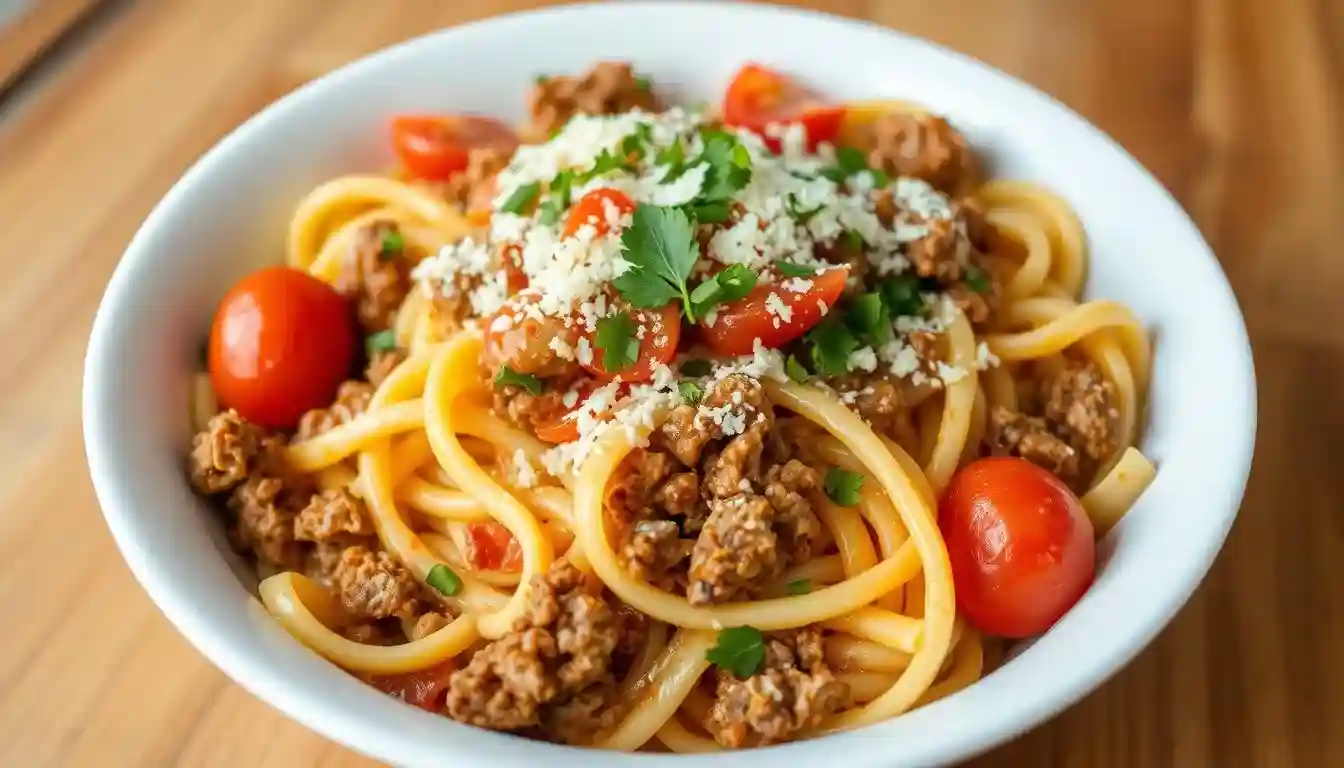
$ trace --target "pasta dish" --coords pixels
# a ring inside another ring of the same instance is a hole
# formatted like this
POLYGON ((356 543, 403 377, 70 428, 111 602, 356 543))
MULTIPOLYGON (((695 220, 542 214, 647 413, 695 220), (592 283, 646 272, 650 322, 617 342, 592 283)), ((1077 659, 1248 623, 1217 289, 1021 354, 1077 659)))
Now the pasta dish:
POLYGON ((328 180, 298 203, 287 236, 286 263, 247 275, 220 301, 191 406, 197 431, 187 465, 193 488, 216 500, 234 546, 257 564, 262 602, 292 636, 346 671, 404 702, 474 726, 595 748, 697 752, 773 744, 876 723, 968 687, 991 669, 1008 641, 1043 633, 1082 598, 1094 576, 1094 541, 1129 509, 1156 472, 1136 446, 1151 362, 1150 338, 1129 309, 1113 301, 1081 299, 1088 259, 1084 229, 1065 201, 1030 183, 989 178, 983 160, 949 121, 903 101, 835 103, 767 66, 745 64, 716 106, 667 106, 651 81, 623 62, 600 62, 581 75, 539 75, 527 98, 530 120, 518 128, 481 115, 399 115, 390 122, 395 168, 328 180))

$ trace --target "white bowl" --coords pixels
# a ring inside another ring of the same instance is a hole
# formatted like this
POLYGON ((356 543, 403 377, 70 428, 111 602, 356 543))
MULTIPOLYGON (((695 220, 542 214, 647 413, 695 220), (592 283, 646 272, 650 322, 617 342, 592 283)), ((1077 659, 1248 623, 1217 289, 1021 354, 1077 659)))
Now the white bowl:
POLYGON ((976 754, 1049 718, 1097 686, 1138 653, 1181 607, 1207 571, 1235 517, 1251 461, 1256 405, 1250 347, 1235 300, 1215 259, 1186 215, 1153 178, 1107 137, 1052 99, 969 58, 875 26, 809 13, 746 5, 644 3, 578 6, 507 16, 422 37, 361 60, 290 94, 237 129, 197 163, 153 211, 126 251, 98 311, 87 358, 84 388, 85 435, 90 471, 109 526, 136 578, 180 631, 236 682, 307 726, 364 753, 398 764, 528 766, 578 758, 594 768, 627 762, 764 766, 782 761, 853 766, 942 764, 976 754), (1156 333, 1156 361, 1144 449, 1161 468, 1155 482, 1101 546, 1097 583, 1060 623, 983 681, 956 695, 896 719, 855 732, 762 750, 691 757, 584 752, 479 730, 396 703, 305 649, 268 616, 252 592, 256 580, 226 546, 217 519, 184 482, 183 457, 189 443, 188 388, 215 303, 236 279, 259 265, 281 261, 286 219, 305 190, 338 173, 379 168, 389 159, 384 132, 387 116, 403 111, 466 110, 520 118, 524 91, 537 73, 575 72, 598 58, 630 59, 675 100, 716 99, 733 71, 747 59, 773 64, 838 99, 908 98, 948 115, 991 158, 997 175, 1044 183, 1075 205, 1090 235, 1093 259, 1087 293, 1127 302, 1156 333))

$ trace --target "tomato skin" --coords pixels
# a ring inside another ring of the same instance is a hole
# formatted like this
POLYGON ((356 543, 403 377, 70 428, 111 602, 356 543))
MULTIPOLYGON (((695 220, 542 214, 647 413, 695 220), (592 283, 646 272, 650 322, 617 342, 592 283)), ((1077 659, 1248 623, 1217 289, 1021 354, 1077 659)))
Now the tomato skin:
POLYGON ((1079 600, 1093 581, 1095 566, 1094 527, 1077 497, 1056 475, 1025 460, 1009 457, 980 459, 955 474, 940 502, 940 525, 948 550, 959 608, 974 625, 983 632, 1007 638, 1024 638, 1045 632, 1079 600))
POLYGON ((563 231, 565 237, 573 237, 584 224, 590 224, 595 230, 597 236, 605 235, 612 228, 605 215, 608 202, 623 214, 633 213, 635 206, 634 201, 621 191, 609 188, 598 188, 584 195, 571 209, 567 217, 563 231))
POLYGON ((517 145, 517 139, 512 130, 501 121, 491 118, 472 115, 441 116, 437 115, 402 115, 393 118, 391 127, 393 146, 401 162, 412 175, 427 181, 443 181, 467 168, 470 149, 494 146, 511 153, 517 145))
POLYGON ((772 123, 802 123, 806 130, 808 151, 814 151, 819 143, 835 141, 844 118, 844 107, 825 103, 780 73, 755 63, 747 63, 735 76, 725 93, 723 116, 726 125, 747 129, 761 136, 772 152, 781 152, 780 140, 766 135, 766 126, 772 123))
POLYGON ((472 567, 479 570, 518 572, 522 566, 522 554, 520 544, 504 524, 492 520, 488 522, 467 524, 467 530, 469 545, 467 553, 472 567))
POLYGON ((237 283, 221 301, 213 322, 208 351, 208 366, 214 390, 221 408, 234 408, 245 418, 268 428, 294 428, 305 411, 330 404, 340 383, 348 376, 354 355, 356 334, 350 305, 333 287, 305 272, 286 267, 274 267, 256 271, 237 283))
POLYGON ((580 437, 577 421, 572 417, 573 411, 563 417, 551 423, 540 426, 535 429, 536 437, 543 441, 554 444, 560 444, 574 441, 580 437))
POLYGON ((801 336, 820 321, 825 314, 821 305, 829 309, 839 298, 845 287, 849 271, 847 267, 835 267, 808 279, 812 281, 811 288, 801 293, 784 290, 773 284, 759 284, 742 300, 717 307, 714 324, 699 323, 703 340, 716 352, 722 355, 752 354, 755 339, 759 338, 766 348, 778 348, 801 336), (785 306, 791 310, 790 320, 775 327, 776 317, 766 310, 765 301, 771 293, 777 294, 785 306))
POLYGON ((387 675, 369 675, 364 678, 370 685, 395 698, 413 706, 432 712, 440 712, 444 708, 446 694, 452 673, 456 670, 453 658, 441 663, 424 669, 406 673, 387 675))
POLYGON ((624 382, 642 382, 652 380, 654 364, 668 364, 675 356, 680 336, 680 312, 676 305, 669 305, 657 310, 631 310, 630 315, 636 330, 642 326, 645 330, 643 338, 639 340, 639 357, 631 366, 614 372, 607 371, 602 363, 603 354, 595 345, 595 333, 587 334, 589 341, 593 346, 593 356, 590 363, 582 364, 585 369, 602 379, 609 380, 619 377, 624 382))

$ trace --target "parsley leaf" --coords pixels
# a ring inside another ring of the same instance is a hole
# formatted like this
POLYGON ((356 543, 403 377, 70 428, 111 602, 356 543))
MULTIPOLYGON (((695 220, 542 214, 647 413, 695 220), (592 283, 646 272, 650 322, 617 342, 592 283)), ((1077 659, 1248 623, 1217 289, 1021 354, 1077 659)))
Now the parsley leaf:
POLYGON ((813 588, 812 579, 797 579, 787 583, 786 588, 789 595, 802 595, 809 594, 813 588))
POLYGON ((978 293, 986 293, 991 289, 989 277, 986 271, 977 267, 971 266, 966 269, 965 283, 973 290, 978 293))
POLYGON ((594 161, 593 167, 584 172, 577 175, 576 180, 582 183, 605 175, 615 170, 623 168, 627 163, 627 156, 614 153, 609 150, 604 149, 594 161))
POLYGON ((403 251, 405 243, 403 235, 399 231, 393 230, 388 230, 383 233, 380 246, 379 256, 381 260, 386 260, 399 254, 403 251))
POLYGON ((728 201, 716 201, 707 203, 692 203, 686 207, 698 223, 709 224, 723 223, 729 220, 731 211, 728 201))
POLYGON ((635 210, 632 223, 621 235, 622 257, 633 266, 613 280, 613 285, 628 302, 639 308, 659 308, 680 297, 687 317, 693 321, 694 317, 686 281, 700 253, 690 221, 684 212, 678 209, 641 204, 635 210))
POLYGON ((557 173, 549 184, 549 192, 557 199, 559 208, 563 210, 568 207, 571 201, 571 192, 576 174, 573 170, 567 169, 557 173))
POLYGON ((677 384, 680 396, 687 404, 694 405, 698 405, 704 394, 703 389, 699 384, 691 381, 682 381, 677 384))
POLYGON ((876 345, 889 341, 892 335, 891 320, 888 308, 878 293, 865 293, 853 299, 846 311, 846 319, 852 330, 862 338, 876 345))
POLYGON ((693 164, 707 163, 704 183, 696 203, 728 202, 734 194, 748 185, 752 175, 752 167, 750 154, 734 135, 723 131, 713 130, 701 132, 706 146, 693 164))
POLYGON ((817 372, 825 376, 841 376, 849 371, 849 355, 859 347, 858 341, 836 314, 832 314, 806 334, 805 339, 809 343, 813 366, 817 372))
POLYGON ((641 123, 636 126, 634 133, 624 138, 621 144, 621 151, 625 154, 627 162, 631 159, 638 160, 642 159, 646 152, 645 147, 652 139, 652 126, 647 123, 641 123))
POLYGON ((738 300, 745 297, 756 286, 757 274, 741 264, 734 264, 721 271, 711 278, 701 283, 692 291, 690 298, 696 314, 701 316, 713 306, 738 300))
POLYGON ((701 377, 709 375, 712 370, 712 365, 710 361, 703 359, 691 359, 683 363, 680 368, 680 373, 685 376, 694 377, 701 377))
POLYGON ((449 568, 442 564, 436 564, 431 568, 426 576, 426 583, 441 594, 448 596, 458 595, 463 586, 463 581, 449 568))
POLYGON ((538 209, 538 222, 545 226, 549 226, 557 222, 560 216, 560 204, 554 199, 547 199, 541 203, 538 209))
POLYGON ((730 671, 739 678, 749 677, 759 672, 764 663, 766 652, 763 633, 758 629, 746 626, 723 629, 719 632, 716 645, 706 653, 706 659, 714 665, 730 671))
POLYGON ((881 296, 886 305, 891 316, 914 315, 919 314, 923 308, 923 301, 919 291, 920 287, 918 278, 913 275, 900 275, 885 282, 880 288, 881 296))
POLYGON ((521 387, 532 395, 539 395, 544 389, 544 383, 534 375, 518 373, 507 366, 502 366, 493 381, 496 390, 511 385, 521 387))
POLYGON ((656 166, 668 166, 671 170, 663 178, 661 182, 665 183, 672 180, 671 174, 682 166, 685 160, 685 153, 681 140, 677 139, 672 144, 658 152, 654 161, 656 166))
POLYGON ((540 192, 540 185, 537 181, 518 187, 510 196, 509 196, 501 207, 502 212, 513 214, 518 214, 535 201, 540 192))
POLYGON ((827 497, 836 504, 843 507, 854 507, 860 502, 860 492, 865 479, 863 475, 845 470, 839 467, 830 467, 824 479, 824 489, 827 497))
POLYGON ((857 231, 851 229, 847 229, 842 232, 843 243, 846 249, 852 252, 862 253, 865 250, 866 244, 863 238, 857 231))
POLYGON ((784 277, 812 277, 817 274, 817 270, 813 267, 794 264, 790 262, 777 262, 773 265, 784 277))
POLYGON ((367 356, 371 358, 378 352, 393 351, 396 347, 396 342, 395 335, 392 329, 387 329, 368 336, 365 341, 365 347, 367 356))
POLYGON ((787 197, 787 207, 789 216, 793 218, 798 225, 804 225, 814 216, 821 211, 826 206, 819 204, 814 208, 805 211, 800 209, 796 194, 790 193, 787 197))
POLYGON ((785 361, 785 371, 788 377, 795 382, 802 383, 806 382, 810 375, 806 368, 795 355, 789 354, 785 361))
POLYGON ((618 312, 599 319, 596 324, 595 345, 602 353, 602 366, 605 371, 613 374, 630 366, 638 359, 640 346, 635 334, 635 328, 627 312, 618 312))

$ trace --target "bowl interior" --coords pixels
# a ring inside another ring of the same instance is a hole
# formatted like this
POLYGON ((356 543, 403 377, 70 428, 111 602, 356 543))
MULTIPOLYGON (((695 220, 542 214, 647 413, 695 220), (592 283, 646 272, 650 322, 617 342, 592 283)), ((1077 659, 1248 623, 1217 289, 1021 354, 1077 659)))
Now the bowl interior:
MULTIPOLYGON (((747 59, 770 63, 839 100, 898 98, 919 102, 950 117, 990 161, 997 176, 1041 182, 1071 202, 1084 222, 1092 245, 1087 295, 1117 299, 1131 306, 1154 331, 1156 354, 1144 448, 1160 467, 1155 483, 1100 547, 1102 563, 1095 586, 1065 619, 988 678, 962 693, 895 720, 829 739, 704 760, 755 764, 781 757, 800 760, 842 750, 856 765, 925 764, 967 757, 1050 716, 1098 684, 1129 659, 1167 622, 1202 578, 1235 516, 1249 466, 1255 419, 1253 381, 1245 329, 1225 279, 1196 230, 1159 184, 1100 132, 1043 95, 962 56, 879 28, 813 14, 753 6, 647 3, 572 7, 497 19, 414 40, 347 67, 291 95, 244 125, 199 162, 159 205, 130 246, 99 311, 85 373, 86 440, 93 477, 108 522, 134 572, 171 620, 208 656, 243 685, 312 728, 377 757, 403 764, 432 765, 450 753, 458 764, 520 765, 558 757, 554 747, 476 730, 402 706, 370 690, 304 649, 270 619, 250 592, 256 582, 247 566, 229 552, 214 514, 189 492, 181 468, 189 441, 188 390, 215 303, 235 280, 259 265, 281 262, 287 218, 304 192, 337 174, 381 169, 388 161, 386 116, 405 111, 471 111, 520 119, 524 92, 538 73, 577 71, 598 58, 631 59, 671 100, 684 103, 716 99, 733 71, 747 59)), ((602 766, 619 758, 585 752, 583 759, 602 766)))

